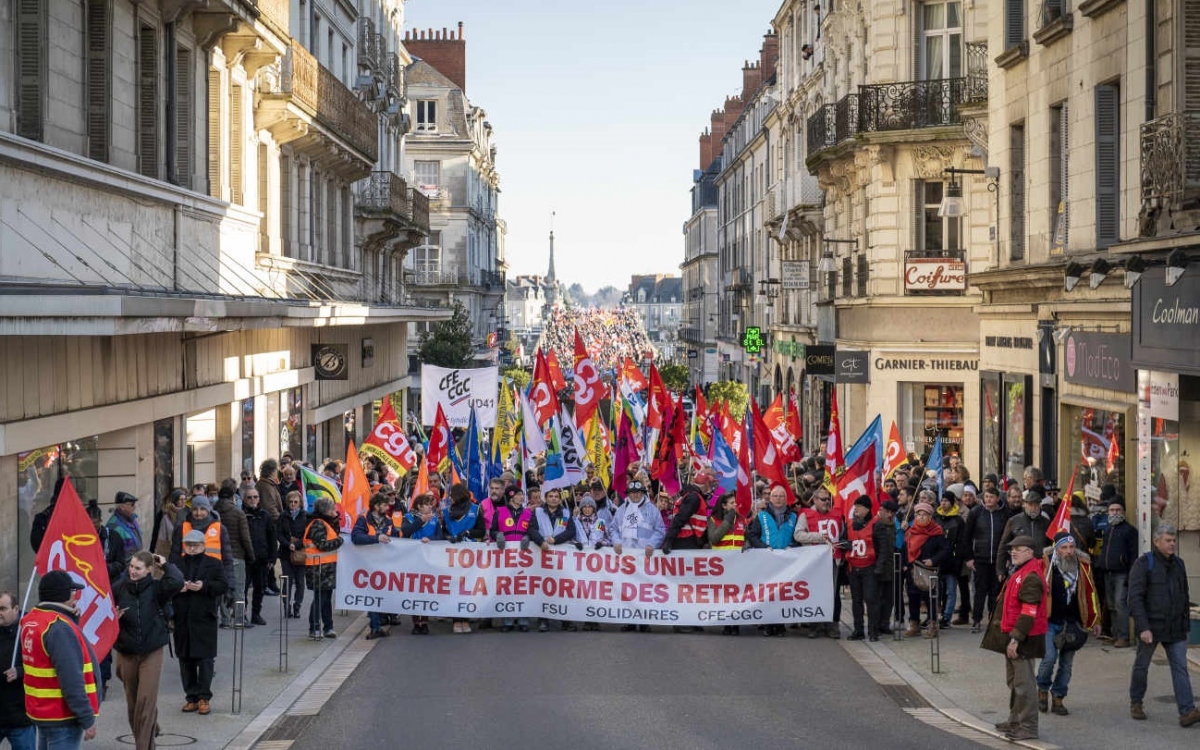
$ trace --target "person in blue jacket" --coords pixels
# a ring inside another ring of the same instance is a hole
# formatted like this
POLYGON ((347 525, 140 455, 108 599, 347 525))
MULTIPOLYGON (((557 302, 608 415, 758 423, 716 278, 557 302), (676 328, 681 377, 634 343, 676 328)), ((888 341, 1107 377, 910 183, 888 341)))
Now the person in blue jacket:
MULTIPOLYGON (((529 526, 528 537, 531 543, 540 546, 544 552, 554 545, 564 544, 574 540, 576 531, 570 511, 563 503, 561 492, 557 487, 544 492, 544 505, 534 510, 533 521, 529 526)), ((549 629, 549 619, 539 618, 538 631, 546 633, 549 629)), ((561 630, 575 631, 579 628, 572 621, 562 621, 561 630)))
MULTIPOLYGON (((771 492, 767 506, 752 517, 746 529, 746 547, 754 549, 784 549, 796 545, 793 538, 797 520, 797 514, 788 508, 786 492, 771 492)), ((761 631, 764 636, 784 637, 786 633, 786 626, 782 624, 769 624, 761 631)))
MULTIPOLYGON (((399 538, 399 530, 394 527, 390 514, 391 500, 383 492, 371 496, 369 512, 357 518, 351 533, 351 541, 355 545, 389 544, 392 538, 399 538)), ((388 636, 389 632, 383 625, 386 614, 373 611, 368 613, 369 621, 369 634, 365 637, 369 640, 388 636)))
MULTIPOLYGON (((452 544, 467 542, 480 542, 484 540, 488 532, 484 515, 479 506, 472 502, 471 494, 466 484, 460 482, 451 486, 449 493, 450 504, 442 511, 442 524, 445 540, 452 544)), ((453 632, 460 634, 468 634, 472 632, 468 618, 453 618, 453 632)))
MULTIPOLYGON (((411 510, 404 515, 401 530, 401 537, 425 543, 444 539, 440 520, 435 510, 436 501, 432 494, 424 493, 413 499, 411 510)), ((415 635, 429 635, 429 616, 412 615, 413 626, 411 633, 415 635)))

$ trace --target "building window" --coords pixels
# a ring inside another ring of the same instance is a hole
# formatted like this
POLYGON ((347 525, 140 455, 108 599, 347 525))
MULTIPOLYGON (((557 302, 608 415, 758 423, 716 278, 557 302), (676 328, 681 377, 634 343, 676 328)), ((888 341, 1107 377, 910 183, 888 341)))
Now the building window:
POLYGON ((1068 214, 1068 186, 1069 164, 1068 135, 1068 105, 1064 103, 1050 108, 1050 122, 1049 167, 1050 172, 1049 187, 1049 201, 1051 234, 1051 253, 1061 253, 1067 248, 1069 227, 1068 214))
POLYGON ((416 105, 417 109, 416 126, 416 132, 427 131, 437 131, 437 103, 433 100, 417 100, 416 105))
POLYGON ((944 456, 958 455, 963 458, 964 410, 964 387, 960 384, 900 383, 900 402, 899 407, 901 440, 909 450, 925 456, 933 446, 939 436, 942 441, 944 456))
POLYGON ((241 401, 241 454, 242 460, 241 471, 254 475, 257 467, 255 460, 255 408, 254 397, 241 401))
POLYGON ((160 124, 158 108, 158 59, 156 30, 152 25, 140 24, 138 34, 137 88, 138 172, 144 176, 157 179, 159 175, 159 164, 160 124))
POLYGON ((856 256, 856 295, 860 298, 865 298, 868 296, 869 264, 866 253, 861 253, 856 256))
POLYGON ((87 111, 86 115, 87 153, 89 158, 107 163, 110 158, 111 126, 110 107, 111 97, 111 17, 109 0, 88 0, 85 7, 86 19, 86 73, 85 78, 87 111))
POLYGON ((440 161, 414 161, 414 174, 418 189, 433 198, 438 195, 440 182, 440 161))
POLYGON ((230 182, 231 202, 240 205, 244 204, 244 167, 245 137, 243 95, 243 89, 241 85, 231 84, 229 124, 230 128, 230 150, 229 154, 230 170, 230 182))
POLYGON ((1120 215, 1119 88, 1116 83, 1097 86, 1095 90, 1095 163, 1096 185, 1095 213, 1096 223, 1096 247, 1105 248, 1119 240, 1120 215))
POLYGON ((1010 176, 1010 214, 1011 232, 1009 257, 1014 261, 1025 259, 1026 233, 1025 218, 1026 214, 1025 195, 1025 128, 1023 124, 1010 126, 1010 162, 1009 166, 1010 176))
POLYGON ((853 278, 853 269, 851 257, 846 257, 842 259, 841 268, 841 293, 843 298, 848 298, 852 296, 853 278))
POLYGON ((221 71, 210 68, 208 75, 207 97, 208 101, 207 116, 208 179, 210 196, 224 200, 222 180, 221 155, 223 130, 221 126, 222 88, 221 71))
POLYGON ((917 181, 915 193, 916 217, 916 227, 915 248, 924 251, 934 251, 955 250, 960 248, 960 219, 939 217, 945 186, 942 182, 917 181))
POLYGON ((937 80, 962 76, 962 18, 960 1, 944 2, 927 2, 921 5, 920 80, 937 80))
POLYGON ((1006 50, 1016 47, 1025 41, 1025 0, 1005 0, 1004 7, 1004 46, 1006 50))
POLYGON ((44 136, 45 84, 47 63, 46 22, 48 0, 16 0, 17 99, 16 104, 17 135, 28 139, 42 141, 44 136))
MULTIPOLYGON (((1068 471, 1067 480, 1070 481, 1070 473, 1076 473, 1075 488, 1089 497, 1098 497, 1100 488, 1107 484, 1115 485, 1119 494, 1129 496, 1125 487, 1127 478, 1125 468, 1126 424, 1127 413, 1083 406, 1065 405, 1065 423, 1069 426, 1060 438, 1060 451, 1063 456, 1083 457, 1074 459, 1065 467, 1068 471)), ((1156 477, 1153 494, 1165 502, 1174 501, 1178 513, 1178 495, 1172 493, 1162 482, 1164 436, 1169 435, 1169 423, 1164 420, 1152 420, 1152 434, 1150 442, 1151 474, 1156 477)), ((1179 432, 1177 428, 1171 436, 1178 439, 1179 432)))

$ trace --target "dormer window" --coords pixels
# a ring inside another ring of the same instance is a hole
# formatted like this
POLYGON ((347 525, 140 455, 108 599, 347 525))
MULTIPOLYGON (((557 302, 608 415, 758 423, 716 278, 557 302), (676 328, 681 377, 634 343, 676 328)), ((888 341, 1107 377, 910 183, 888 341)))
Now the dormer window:
POLYGON ((416 126, 415 130, 418 132, 437 132, 437 102, 434 100, 416 100, 416 126))

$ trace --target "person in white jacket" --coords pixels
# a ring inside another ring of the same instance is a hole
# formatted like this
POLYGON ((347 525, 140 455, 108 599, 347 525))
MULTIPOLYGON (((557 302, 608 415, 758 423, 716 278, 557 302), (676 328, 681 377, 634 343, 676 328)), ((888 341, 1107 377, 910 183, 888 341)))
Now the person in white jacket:
MULTIPOLYGON (((575 530, 574 544, 577 550, 593 550, 598 551, 607 546, 611 546, 608 533, 610 528, 611 518, 607 519, 597 514, 597 503, 591 496, 584 494, 579 501, 578 509, 573 519, 575 530)), ((589 621, 582 624, 582 631, 600 631, 600 623, 589 621)))
MULTIPOLYGON (((609 530, 609 537, 614 550, 618 555, 622 554, 625 546, 635 549, 644 549, 647 559, 651 556, 654 550, 660 548, 666 534, 666 528, 660 512, 654 502, 648 500, 645 486, 642 481, 634 480, 629 483, 627 501, 614 511, 613 520, 609 530)), ((651 627, 645 624, 638 626, 627 624, 620 629, 625 633, 636 629, 642 632, 650 632, 651 627)))

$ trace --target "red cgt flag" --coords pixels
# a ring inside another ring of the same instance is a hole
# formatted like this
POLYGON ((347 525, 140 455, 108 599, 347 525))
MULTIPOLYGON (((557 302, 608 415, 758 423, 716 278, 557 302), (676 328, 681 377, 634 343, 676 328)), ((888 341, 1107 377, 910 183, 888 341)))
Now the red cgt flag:
POLYGON ((558 412, 559 406, 557 395, 558 391, 554 385, 547 358, 543 350, 539 350, 537 354, 531 383, 528 398, 533 410, 537 426, 542 429, 558 412))
POLYGON ((417 458, 395 414, 391 399, 385 397, 378 420, 368 437, 361 446, 361 453, 377 457, 402 477, 416 464, 417 458))
POLYGON ((85 586, 78 603, 80 615, 79 626, 91 644, 98 660, 103 660, 115 643, 119 629, 104 552, 96 530, 69 478, 63 484, 35 563, 36 574, 43 576, 54 569, 68 572, 73 579, 85 586))
POLYGON ((598 408, 601 395, 601 378, 586 348, 578 331, 576 329, 574 345, 574 388, 575 414, 578 425, 586 425, 598 408))
POLYGON ((873 513, 878 511, 879 503, 878 490, 875 479, 877 446, 873 444, 838 477, 836 482, 837 494, 834 501, 835 506, 840 505, 848 517, 852 511, 854 502, 861 496, 865 496, 870 500, 873 513))

